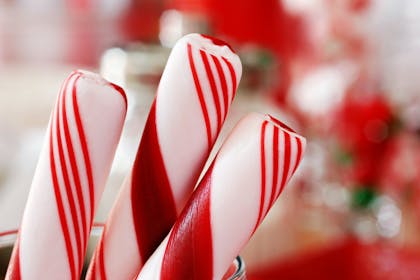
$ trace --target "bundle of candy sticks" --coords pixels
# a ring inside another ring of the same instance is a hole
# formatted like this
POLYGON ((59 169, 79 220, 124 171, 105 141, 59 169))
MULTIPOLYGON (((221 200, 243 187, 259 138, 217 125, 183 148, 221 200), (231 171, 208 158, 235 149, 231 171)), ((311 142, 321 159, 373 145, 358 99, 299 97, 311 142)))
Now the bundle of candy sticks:
MULTIPOLYGON (((297 168, 302 158, 306 143, 304 138, 271 116, 253 113, 244 117, 225 140, 216 157, 200 181, 200 175, 225 119, 239 83, 242 70, 240 60, 230 46, 217 39, 197 34, 191 34, 180 39, 171 52, 146 123, 133 166, 125 180, 107 221, 88 270, 86 279, 205 279, 222 279, 232 262, 251 237, 297 168)), ((18 236, 5 279, 80 279, 87 243, 93 220, 110 168, 123 126, 127 105, 124 90, 94 74, 75 70, 64 83, 51 116, 45 141, 36 170, 18 236)))

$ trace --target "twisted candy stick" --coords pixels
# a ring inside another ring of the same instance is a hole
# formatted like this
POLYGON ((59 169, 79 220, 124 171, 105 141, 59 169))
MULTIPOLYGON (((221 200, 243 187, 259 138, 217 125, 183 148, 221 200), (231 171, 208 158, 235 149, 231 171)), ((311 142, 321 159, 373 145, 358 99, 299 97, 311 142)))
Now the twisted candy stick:
POLYGON ((222 279, 230 264, 250 238, 269 210, 298 166, 303 154, 306 143, 304 138, 298 135, 289 128, 268 115, 251 114, 240 121, 223 145, 215 160, 184 209, 168 236, 144 266, 137 279, 144 280, 218 279, 222 279))
POLYGON ((95 211, 105 184, 123 126, 127 106, 125 94, 122 89, 104 80, 95 74, 76 70, 66 80, 59 94, 56 105, 51 117, 46 138, 35 173, 18 237, 10 263, 6 279, 79 279, 87 242, 95 211))
POLYGON ((191 193, 222 125, 236 90, 241 74, 241 64, 239 58, 224 42, 198 34, 191 34, 182 38, 175 46, 169 58, 158 88, 156 99, 152 106, 142 137, 132 171, 124 183, 106 225, 87 275, 87 279, 134 279, 144 263, 166 236, 191 193))

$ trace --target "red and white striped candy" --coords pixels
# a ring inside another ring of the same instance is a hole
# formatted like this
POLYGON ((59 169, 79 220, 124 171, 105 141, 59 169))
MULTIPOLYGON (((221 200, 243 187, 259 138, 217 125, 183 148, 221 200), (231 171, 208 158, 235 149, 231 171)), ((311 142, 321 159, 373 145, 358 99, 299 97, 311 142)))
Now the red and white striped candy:
POLYGON ((241 76, 241 64, 238 57, 227 44, 216 39, 197 34, 190 34, 179 40, 173 49, 162 76, 155 101, 152 106, 141 140, 132 171, 125 181, 108 220, 88 272, 87 279, 132 279, 136 277, 142 265, 160 244, 171 228, 193 189, 220 130, 234 95, 241 76))
POLYGON ((6 279, 79 279, 83 263, 87 242, 96 208, 103 190, 120 136, 125 118, 127 105, 125 93, 122 89, 106 81, 95 74, 76 70, 66 80, 59 94, 56 105, 51 117, 46 137, 33 180, 18 237, 7 273, 6 279))
POLYGON ((250 114, 240 121, 223 145, 211 167, 186 205, 170 233, 144 266, 137 279, 144 280, 221 279, 234 259, 250 238, 269 210, 298 166, 301 160, 306 143, 304 138, 268 115, 250 114))

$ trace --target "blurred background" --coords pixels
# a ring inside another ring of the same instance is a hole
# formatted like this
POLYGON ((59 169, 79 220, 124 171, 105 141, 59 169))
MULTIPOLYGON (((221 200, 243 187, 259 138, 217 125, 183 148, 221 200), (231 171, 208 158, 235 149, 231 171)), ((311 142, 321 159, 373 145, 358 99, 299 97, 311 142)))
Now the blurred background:
POLYGON ((245 259, 249 280, 272 279, 420 279, 420 94, 420 3, 416 0, 257 0, 228 1, 206 0, 0 0, 0 232, 16 229, 19 224, 52 107, 61 84, 71 70, 81 68, 99 72, 106 78, 123 86, 127 91, 129 102, 128 117, 111 175, 96 220, 103 223, 122 180, 131 166, 149 108, 171 47, 184 33, 197 32, 216 36, 229 42, 241 57, 244 69, 241 85, 221 137, 248 111, 271 113, 307 137, 308 146, 304 161, 297 174, 242 254, 245 259))

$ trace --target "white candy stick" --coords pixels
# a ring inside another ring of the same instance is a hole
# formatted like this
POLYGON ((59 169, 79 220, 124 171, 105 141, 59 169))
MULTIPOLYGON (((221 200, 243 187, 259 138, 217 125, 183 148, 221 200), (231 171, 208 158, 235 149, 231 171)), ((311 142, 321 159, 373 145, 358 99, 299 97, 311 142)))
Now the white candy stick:
POLYGON ((271 207, 298 166, 304 152, 306 143, 304 138, 296 133, 286 126, 268 115, 250 114, 240 121, 222 146, 215 160, 184 209, 168 236, 145 265, 137 280, 171 280, 194 279, 206 280, 211 279, 220 280, 240 251, 248 241, 271 207))
POLYGON ((18 237, 10 263, 6 279, 79 279, 95 210, 99 202, 122 130, 127 106, 125 94, 121 88, 106 81, 95 74, 76 70, 66 80, 61 90, 51 117, 46 137, 33 180, 18 237))
POLYGON ((157 94, 147 121, 132 170, 125 181, 107 222, 87 275, 87 279, 103 279, 124 280, 136 277, 142 266, 168 233, 196 184, 199 176, 222 126, 241 76, 241 64, 238 57, 227 44, 214 38, 196 34, 190 34, 179 40, 172 50, 158 87, 157 94))

